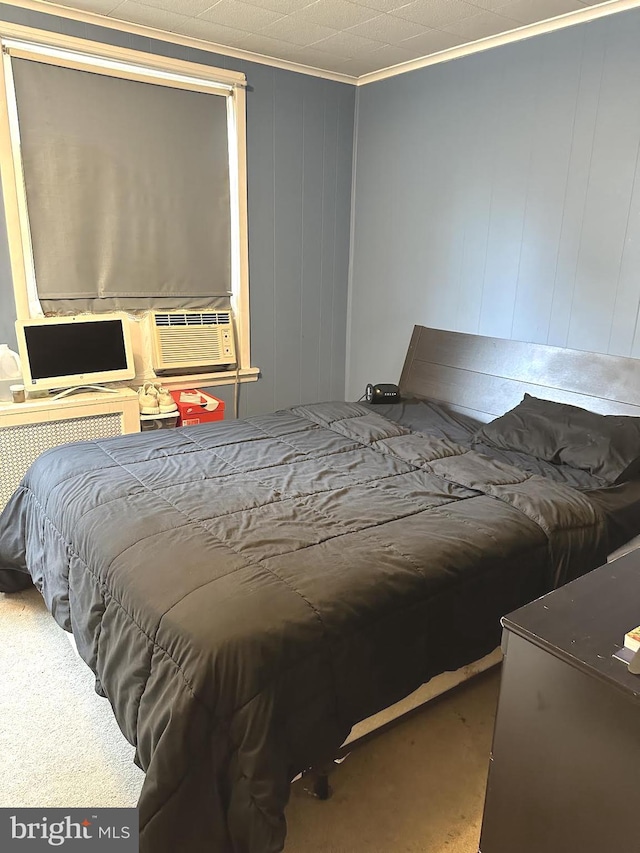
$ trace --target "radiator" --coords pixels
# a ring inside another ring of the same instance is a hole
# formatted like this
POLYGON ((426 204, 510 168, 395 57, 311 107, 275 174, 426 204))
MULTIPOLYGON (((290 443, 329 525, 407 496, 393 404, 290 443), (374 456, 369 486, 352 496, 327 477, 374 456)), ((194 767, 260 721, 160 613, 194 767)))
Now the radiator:
POLYGON ((116 395, 100 394, 57 402, 47 401, 0 407, 0 510, 5 506, 31 464, 42 452, 65 443, 114 437, 127 432, 139 431, 139 415, 137 397, 132 391, 124 391, 116 395))

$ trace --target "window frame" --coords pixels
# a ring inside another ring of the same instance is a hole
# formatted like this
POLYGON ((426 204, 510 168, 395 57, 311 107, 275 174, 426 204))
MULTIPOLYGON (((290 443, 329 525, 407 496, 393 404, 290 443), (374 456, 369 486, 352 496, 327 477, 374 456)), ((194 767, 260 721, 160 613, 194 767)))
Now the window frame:
MULTIPOLYGON (((246 146, 246 76, 242 73, 116 46, 5 23, 0 25, 0 47, 2 54, 0 65, 0 96, 4 109, 0 111, 0 170, 17 319, 21 320, 42 314, 37 294, 20 147, 20 136, 11 62, 12 57, 28 59, 78 70, 90 70, 116 77, 201 92, 226 96, 229 137, 229 167, 231 210, 231 304, 236 320, 238 371, 240 380, 251 381, 257 378, 258 369, 251 367, 250 334, 246 146)), ((189 376, 190 381, 207 379, 208 384, 225 384, 234 381, 234 377, 204 373, 189 376)), ((182 381, 183 377, 170 377, 165 384, 173 386, 182 381)))

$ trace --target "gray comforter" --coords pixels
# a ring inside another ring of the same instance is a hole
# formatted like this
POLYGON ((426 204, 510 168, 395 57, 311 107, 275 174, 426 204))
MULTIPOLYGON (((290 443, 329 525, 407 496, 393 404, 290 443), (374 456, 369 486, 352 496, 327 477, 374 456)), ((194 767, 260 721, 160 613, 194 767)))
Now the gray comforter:
POLYGON ((98 691, 108 697, 123 733, 133 745, 146 776, 140 800, 141 850, 145 853, 275 853, 283 847, 289 782, 297 772, 334 754, 354 723, 397 700, 440 671, 455 668, 490 651, 500 639, 499 616, 602 562, 606 549, 605 521, 587 497, 572 489, 480 455, 448 440, 414 432, 357 404, 328 403, 237 421, 70 445, 41 455, 0 517, 0 590, 12 591, 34 580, 59 624, 74 633, 80 653, 94 671, 98 691))

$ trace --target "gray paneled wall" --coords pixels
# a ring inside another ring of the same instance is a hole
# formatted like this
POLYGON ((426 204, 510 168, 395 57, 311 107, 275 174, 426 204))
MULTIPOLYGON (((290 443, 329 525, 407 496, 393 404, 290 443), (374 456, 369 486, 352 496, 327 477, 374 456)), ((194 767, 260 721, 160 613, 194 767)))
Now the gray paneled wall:
MULTIPOLYGON (((213 54, 207 52, 0 4, 0 19, 187 60, 242 71, 247 75, 247 131, 249 243, 252 363, 262 369, 262 377, 257 383, 242 385, 240 414, 247 415, 320 399, 344 399, 349 227, 355 90, 351 86, 213 54)), ((15 318, 3 242, 6 236, 0 226, 0 336, 15 318)), ((231 392, 221 388, 219 395, 231 404, 231 392)))
POLYGON ((358 397, 366 381, 397 381, 413 324, 640 357, 638 314, 640 299, 640 11, 635 10, 365 86, 358 91, 353 271, 347 397, 358 397))

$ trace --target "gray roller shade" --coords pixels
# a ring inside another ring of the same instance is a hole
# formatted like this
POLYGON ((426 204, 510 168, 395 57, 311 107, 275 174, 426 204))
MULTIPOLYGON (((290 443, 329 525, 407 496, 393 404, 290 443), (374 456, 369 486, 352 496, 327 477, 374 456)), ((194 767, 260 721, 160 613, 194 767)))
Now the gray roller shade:
POLYGON ((161 298, 163 304, 196 305, 230 294, 230 212, 227 114, 226 97, 128 80, 16 58, 12 61, 19 121, 26 192, 38 292, 44 308, 55 306, 57 300, 72 300, 72 306, 136 307, 148 307, 150 298, 161 298))

